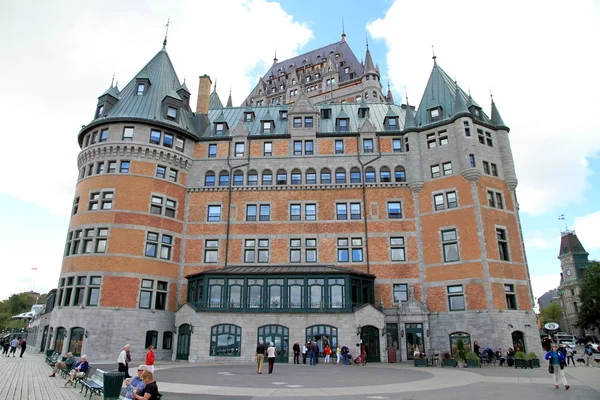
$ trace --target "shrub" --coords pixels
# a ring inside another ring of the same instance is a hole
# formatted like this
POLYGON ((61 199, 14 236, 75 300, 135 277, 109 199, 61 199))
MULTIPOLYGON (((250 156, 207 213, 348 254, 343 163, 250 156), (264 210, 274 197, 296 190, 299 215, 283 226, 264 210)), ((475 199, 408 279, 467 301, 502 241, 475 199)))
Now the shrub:
POLYGON ((517 353, 516 351, 514 358, 520 360, 527 360, 529 359, 526 353, 519 351, 517 353))
POLYGON ((535 359, 539 359, 538 355, 537 354, 533 352, 529 352, 528 354, 527 352, 527 358, 531 360, 535 359))
POLYGON ((464 343, 462 339, 458 339, 457 342, 457 348, 456 359, 464 361, 466 357, 465 352, 464 343))
POLYGON ((477 354, 471 351, 470 351, 466 353, 466 359, 469 360, 476 361, 480 361, 480 359, 477 355, 477 354))

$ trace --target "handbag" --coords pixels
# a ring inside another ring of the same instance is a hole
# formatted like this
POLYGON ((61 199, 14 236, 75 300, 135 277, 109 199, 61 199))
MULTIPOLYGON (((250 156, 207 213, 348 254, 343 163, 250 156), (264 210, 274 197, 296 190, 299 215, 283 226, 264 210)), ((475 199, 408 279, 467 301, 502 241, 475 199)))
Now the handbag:
POLYGON ((551 363, 548 368, 548 372, 551 374, 554 374, 554 367, 551 363))

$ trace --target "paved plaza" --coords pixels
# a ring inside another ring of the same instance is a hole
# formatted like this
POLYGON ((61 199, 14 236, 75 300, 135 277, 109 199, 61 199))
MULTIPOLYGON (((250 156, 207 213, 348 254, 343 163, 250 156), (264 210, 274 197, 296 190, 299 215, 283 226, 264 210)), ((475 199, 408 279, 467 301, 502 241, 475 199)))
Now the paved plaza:
MULTIPOLYGON (((465 369, 447 368, 416 368, 408 364, 371 364, 364 367, 356 366, 346 367, 320 364, 314 367, 308 365, 276 364, 273 375, 268 375, 266 365, 262 375, 257 375, 254 364, 240 365, 202 365, 168 362, 158 362, 156 374, 157 383, 164 399, 246 400, 270 397, 293 400, 302 399, 319 399, 327 397, 350 399, 396 399, 400 400, 433 399, 561 399, 600 399, 600 368, 570 367, 565 370, 571 387, 569 391, 555 389, 551 377, 544 368, 523 370, 498 366, 465 369)), ((62 388, 63 378, 49 378, 50 368, 45 364, 42 355, 26 355, 25 358, 0 358, 0 399, 84 399, 79 389, 62 388)), ((92 363, 92 367, 112 371, 117 365, 109 364, 96 364, 92 363)))

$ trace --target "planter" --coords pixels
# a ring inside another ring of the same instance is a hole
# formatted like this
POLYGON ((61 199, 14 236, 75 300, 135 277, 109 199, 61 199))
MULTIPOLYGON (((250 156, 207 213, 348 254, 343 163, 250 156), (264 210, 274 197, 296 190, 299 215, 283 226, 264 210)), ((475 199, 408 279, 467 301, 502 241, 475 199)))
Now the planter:
POLYGON ((481 365, 479 361, 477 360, 466 360, 467 364, 467 367, 480 367, 481 369, 481 365))
POLYGON ((464 368, 465 366, 465 361, 463 360, 458 360, 457 359, 456 364, 459 368, 464 368))
POLYGON ((524 369, 528 368, 528 360, 519 359, 515 359, 515 368, 519 368, 524 369))
POLYGON ((427 367, 428 365, 428 360, 425 358, 415 358, 414 361, 414 366, 417 367, 427 367))
POLYGON ((454 367, 456 366, 456 362, 454 359, 450 358, 448 359, 442 359, 442 367, 454 367))
POLYGON ((540 368, 540 360, 538 359, 532 359, 530 360, 531 366, 531 368, 540 368))

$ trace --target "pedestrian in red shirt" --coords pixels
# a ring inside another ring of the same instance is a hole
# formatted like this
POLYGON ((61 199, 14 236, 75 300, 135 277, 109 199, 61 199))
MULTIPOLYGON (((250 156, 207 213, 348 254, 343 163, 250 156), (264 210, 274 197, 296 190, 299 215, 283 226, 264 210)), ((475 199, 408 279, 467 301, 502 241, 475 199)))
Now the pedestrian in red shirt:
POLYGON ((153 351, 153 345, 149 345, 148 351, 146 355, 146 360, 147 370, 153 373, 154 373, 154 369, 155 355, 153 351))

